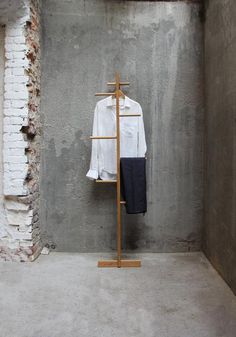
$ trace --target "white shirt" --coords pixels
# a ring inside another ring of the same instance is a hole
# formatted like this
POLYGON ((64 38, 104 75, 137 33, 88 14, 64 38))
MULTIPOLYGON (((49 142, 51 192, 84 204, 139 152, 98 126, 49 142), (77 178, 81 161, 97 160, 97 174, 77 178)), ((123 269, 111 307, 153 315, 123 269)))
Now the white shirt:
MULTIPOLYGON (((125 99, 120 98, 120 114, 139 114, 142 116, 128 117, 120 117, 120 157, 144 157, 146 152, 146 144, 142 110, 140 104, 125 96, 125 99)), ((90 168, 86 175, 90 179, 97 179, 99 178, 107 180, 111 180, 116 179, 117 168, 116 161, 116 139, 92 139, 92 150, 91 155, 90 168)), ((116 136, 116 100, 110 96, 97 102, 94 113, 93 128, 92 136, 116 136)))

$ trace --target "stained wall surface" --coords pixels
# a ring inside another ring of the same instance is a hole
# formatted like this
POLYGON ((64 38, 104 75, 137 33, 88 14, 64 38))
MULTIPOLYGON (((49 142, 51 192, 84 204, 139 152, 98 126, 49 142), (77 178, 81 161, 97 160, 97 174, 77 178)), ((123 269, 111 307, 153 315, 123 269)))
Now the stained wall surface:
MULTIPOLYGON (((0 153, 2 154, 2 150, 3 146, 2 142, 3 136, 3 102, 4 84, 4 80, 3 76, 4 72, 4 48, 5 32, 4 28, 0 26, 0 153)), ((2 205, 3 183, 3 170, 2 155, 0 157, 0 202, 2 205)))
POLYGON ((129 80, 131 85, 126 91, 127 95, 140 103, 143 109, 148 150, 147 173, 148 197, 148 211, 146 215, 127 215, 123 212, 122 219, 124 226, 124 248, 130 250, 159 252, 198 250, 200 246, 203 208, 203 138, 204 122, 203 99, 202 24, 199 17, 199 5, 195 4, 139 1, 86 1, 82 0, 62 1, 48 0, 43 2, 42 23, 43 29, 42 82, 42 99, 43 131, 41 177, 41 213, 42 231, 45 241, 55 244, 58 251, 113 251, 116 246, 116 222, 115 187, 110 184, 96 185, 85 177, 90 162, 91 144, 89 137, 91 133, 94 107, 98 99, 93 93, 106 90, 106 82, 114 79, 114 72, 119 71, 123 80, 129 80))
POLYGON ((206 187, 205 185, 206 199, 204 237, 204 251, 214 266, 221 274, 236 293, 236 181, 236 56, 236 8, 234 0, 220 1, 222 0, 211 0, 206 3, 205 43, 206 83, 207 137, 206 142, 207 166, 206 187))

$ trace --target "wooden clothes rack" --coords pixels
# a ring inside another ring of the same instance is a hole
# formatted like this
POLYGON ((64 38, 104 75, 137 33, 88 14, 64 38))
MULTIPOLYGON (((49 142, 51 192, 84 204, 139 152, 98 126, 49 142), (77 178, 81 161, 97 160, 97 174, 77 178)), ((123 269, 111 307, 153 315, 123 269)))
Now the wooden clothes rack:
POLYGON ((89 138, 93 140, 100 139, 116 139, 116 155, 117 171, 117 175, 116 180, 96 180, 96 182, 101 183, 116 183, 117 205, 117 258, 112 260, 102 260, 98 261, 98 267, 115 267, 119 268, 124 267, 141 267, 141 260, 132 260, 122 259, 122 235, 121 212, 121 205, 126 203, 121 200, 120 183, 120 117, 133 117, 142 116, 139 114, 120 114, 119 98, 125 96, 121 90, 121 86, 129 85, 129 82, 121 82, 119 73, 115 73, 115 82, 108 82, 107 85, 115 86, 115 91, 110 93, 96 93, 95 96, 111 96, 115 97, 116 101, 116 136, 92 136, 89 138))

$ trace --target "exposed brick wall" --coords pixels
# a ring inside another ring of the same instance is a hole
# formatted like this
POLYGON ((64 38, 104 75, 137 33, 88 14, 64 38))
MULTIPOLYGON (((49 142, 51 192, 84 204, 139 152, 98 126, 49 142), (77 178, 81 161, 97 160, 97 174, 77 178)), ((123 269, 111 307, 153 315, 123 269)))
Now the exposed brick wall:
POLYGON ((6 223, 0 232, 0 256, 5 259, 26 261, 34 259, 40 251, 39 224, 38 216, 39 202, 39 176, 40 146, 39 142, 40 132, 39 106, 40 100, 40 68, 39 64, 40 58, 40 11, 39 0, 5 1, 0 4, 0 19, 6 24, 5 33, 5 49, 4 104, 3 137, 3 162, 4 168, 3 183, 4 203, 6 223))

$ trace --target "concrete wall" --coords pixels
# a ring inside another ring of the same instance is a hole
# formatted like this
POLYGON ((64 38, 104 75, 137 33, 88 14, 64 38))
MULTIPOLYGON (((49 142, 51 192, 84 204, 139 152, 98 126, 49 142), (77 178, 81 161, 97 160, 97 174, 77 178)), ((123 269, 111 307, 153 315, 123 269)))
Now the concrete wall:
POLYGON ((204 244, 204 250, 206 254, 215 267, 230 285, 235 292, 236 290, 236 180, 236 11, 235 0, 209 0, 206 6, 205 43, 206 77, 206 100, 207 122, 207 138, 206 142, 207 152, 206 202, 205 217, 204 244))
POLYGON ((106 90, 106 81, 113 80, 115 70, 120 71, 122 79, 131 81, 131 86, 127 91, 127 95, 142 104, 148 149, 147 177, 148 183, 148 213, 144 216, 122 215, 125 235, 124 246, 128 249, 151 251, 177 251, 196 250, 200 249, 203 199, 203 117, 202 72, 203 68, 202 55, 202 25, 199 18, 199 5, 181 3, 137 1, 86 1, 82 0, 64 1, 47 0, 43 2, 42 18, 43 22, 42 97, 43 131, 41 185, 41 220, 44 239, 56 245, 58 251, 108 251, 116 248, 115 187, 110 185, 97 185, 85 178, 89 166, 91 146, 89 138, 91 133, 94 107, 97 100, 94 96, 94 92, 106 90))
POLYGON ((4 27, 0 26, 0 202, 1 204, 0 209, 2 209, 3 199, 3 160, 2 156, 3 144, 3 103, 4 83, 4 75, 3 77, 5 67, 4 60, 5 55, 4 51, 5 31, 4 27))

